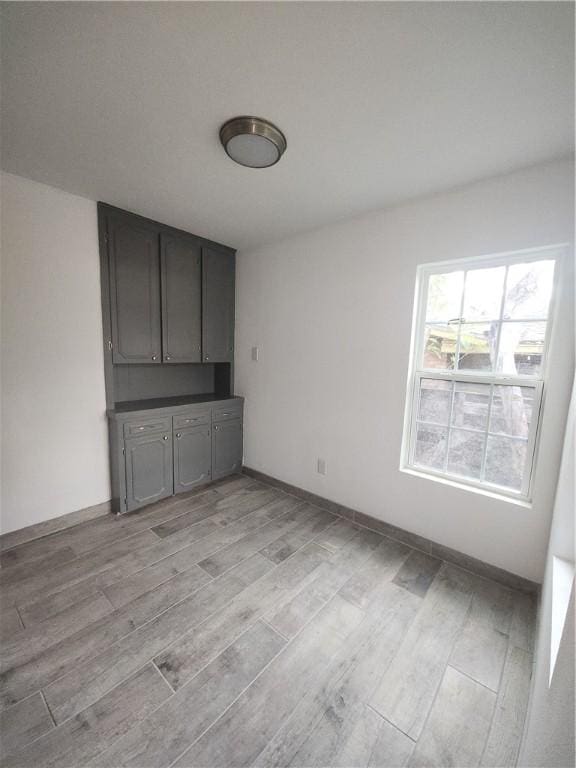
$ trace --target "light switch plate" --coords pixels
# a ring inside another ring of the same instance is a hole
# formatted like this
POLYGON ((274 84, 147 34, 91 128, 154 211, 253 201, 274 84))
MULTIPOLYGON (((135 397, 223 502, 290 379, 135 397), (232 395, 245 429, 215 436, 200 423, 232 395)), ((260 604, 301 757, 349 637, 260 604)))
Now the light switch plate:
POLYGON ((321 458, 317 458, 317 472, 322 475, 326 475, 326 471, 327 469, 325 460, 321 458))
POLYGON ((259 349, 257 346, 253 346, 251 352, 251 357, 253 361, 258 361, 259 359, 259 349))

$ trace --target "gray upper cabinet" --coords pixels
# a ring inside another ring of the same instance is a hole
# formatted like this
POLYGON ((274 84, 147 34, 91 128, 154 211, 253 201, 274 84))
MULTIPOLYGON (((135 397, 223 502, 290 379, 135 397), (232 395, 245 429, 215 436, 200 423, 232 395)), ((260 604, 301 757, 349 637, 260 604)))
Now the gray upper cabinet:
POLYGON ((194 238, 161 233, 162 330, 162 361, 168 363, 199 363, 202 359, 201 349, 202 335, 201 329, 202 313, 202 284, 201 247, 194 238))
POLYGON ((107 233, 110 281, 110 305, 112 340, 112 362, 117 363, 161 363, 160 269, 158 236, 157 232, 129 216, 109 216, 107 224, 107 233))
POLYGON ((161 433, 154 435, 145 435, 125 441, 126 489, 126 507, 128 511, 159 500, 173 494, 173 471, 172 436, 169 432, 161 433))
POLYGON ((231 362, 233 358, 234 336, 235 269, 235 258, 233 253, 221 251, 207 247, 203 249, 202 282, 202 353, 204 362, 231 362))
POLYGON ((107 408, 113 409, 118 403, 202 394, 213 394, 223 398, 229 397, 233 390, 234 305, 235 251, 223 245, 100 202, 98 212, 104 365, 107 408))
POLYGON ((205 483, 211 479, 211 428, 209 424, 175 429, 174 436, 174 493, 190 490, 197 485, 205 483))

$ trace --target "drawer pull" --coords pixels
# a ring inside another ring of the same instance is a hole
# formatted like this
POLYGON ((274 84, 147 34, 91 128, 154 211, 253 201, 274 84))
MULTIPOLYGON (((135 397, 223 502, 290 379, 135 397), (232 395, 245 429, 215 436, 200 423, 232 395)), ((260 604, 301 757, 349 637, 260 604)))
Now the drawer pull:
POLYGON ((177 440, 178 439, 182 438, 181 437, 181 433, 176 433, 177 440))
POLYGON ((163 436, 163 440, 166 441, 168 440, 168 436, 163 436))

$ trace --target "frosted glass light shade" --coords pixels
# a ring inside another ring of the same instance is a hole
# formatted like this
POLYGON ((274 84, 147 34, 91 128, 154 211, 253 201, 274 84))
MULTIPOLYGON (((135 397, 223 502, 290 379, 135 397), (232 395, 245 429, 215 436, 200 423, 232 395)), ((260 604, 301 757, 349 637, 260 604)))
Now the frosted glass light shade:
POLYGON ((271 123, 260 118, 242 116, 228 121, 220 128, 220 140, 228 156, 241 165, 254 168, 263 168, 271 166, 278 162, 286 148, 286 139, 282 132, 271 123))

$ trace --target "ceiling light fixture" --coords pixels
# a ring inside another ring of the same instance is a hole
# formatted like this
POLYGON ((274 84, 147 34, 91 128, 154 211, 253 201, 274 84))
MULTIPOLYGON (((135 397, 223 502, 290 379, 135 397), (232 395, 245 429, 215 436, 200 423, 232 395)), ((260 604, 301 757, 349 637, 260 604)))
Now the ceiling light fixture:
POLYGON ((226 152, 231 159, 243 166, 254 168, 263 168, 271 166, 277 163, 286 149, 287 143, 284 134, 274 125, 268 121, 260 118, 248 116, 239 116, 227 121, 220 127, 220 140, 226 152))

